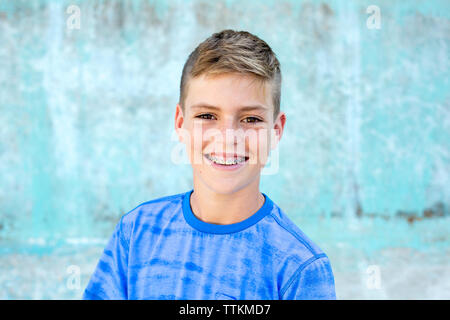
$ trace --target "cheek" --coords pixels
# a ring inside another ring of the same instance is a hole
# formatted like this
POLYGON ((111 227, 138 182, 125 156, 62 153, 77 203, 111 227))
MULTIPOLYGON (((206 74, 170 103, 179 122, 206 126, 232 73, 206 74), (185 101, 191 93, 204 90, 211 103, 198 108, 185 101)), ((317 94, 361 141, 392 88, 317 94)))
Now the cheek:
POLYGON ((189 159, 190 159, 192 165, 201 164, 201 154, 200 156, 198 155, 202 153, 202 132, 194 127, 193 129, 192 127, 188 129, 190 130, 186 130, 186 136, 185 141, 187 154, 189 159))
POLYGON ((259 135, 258 148, 258 156, 260 160, 260 162, 265 163, 266 163, 268 156, 270 147, 269 144, 269 136, 267 130, 265 130, 259 135))
POLYGON ((262 164, 266 162, 270 148, 269 143, 269 137, 267 129, 261 129, 257 131, 257 134, 249 136, 247 140, 249 150, 251 155, 252 155, 253 161, 251 164, 255 164, 256 161, 262 164))
POLYGON ((194 129, 191 134, 192 148, 190 149, 197 151, 201 151, 203 143, 203 134, 202 130, 198 129, 194 129))

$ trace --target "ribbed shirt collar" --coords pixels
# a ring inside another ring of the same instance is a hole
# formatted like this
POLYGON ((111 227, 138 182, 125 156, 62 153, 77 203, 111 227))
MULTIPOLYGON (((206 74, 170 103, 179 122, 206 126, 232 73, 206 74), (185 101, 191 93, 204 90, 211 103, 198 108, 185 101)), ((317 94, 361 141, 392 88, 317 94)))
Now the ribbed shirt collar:
POLYGON ((193 213, 190 203, 190 199, 191 195, 194 190, 192 189, 184 194, 183 198, 182 207, 184 217, 187 223, 194 228, 200 231, 208 233, 221 234, 225 234, 238 232, 243 230, 255 224, 268 214, 269 214, 273 207, 273 203, 269 197, 265 194, 261 192, 264 195, 265 201, 261 208, 255 213, 246 219, 240 222, 232 224, 223 225, 207 223, 197 218, 193 213))

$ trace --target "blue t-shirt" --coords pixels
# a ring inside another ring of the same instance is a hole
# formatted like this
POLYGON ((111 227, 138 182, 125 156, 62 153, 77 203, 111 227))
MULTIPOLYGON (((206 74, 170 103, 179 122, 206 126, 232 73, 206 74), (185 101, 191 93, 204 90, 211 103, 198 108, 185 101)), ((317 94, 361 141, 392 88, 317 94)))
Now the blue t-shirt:
POLYGON ((230 299, 253 300, 292 299, 336 299, 333 273, 329 260, 325 253, 302 232, 264 192, 265 202, 259 210, 247 219, 237 223, 225 225, 211 224, 200 220, 193 214, 190 204, 190 197, 193 190, 190 191, 145 202, 123 216, 114 231, 83 294, 83 299, 156 299, 223 300, 230 299))

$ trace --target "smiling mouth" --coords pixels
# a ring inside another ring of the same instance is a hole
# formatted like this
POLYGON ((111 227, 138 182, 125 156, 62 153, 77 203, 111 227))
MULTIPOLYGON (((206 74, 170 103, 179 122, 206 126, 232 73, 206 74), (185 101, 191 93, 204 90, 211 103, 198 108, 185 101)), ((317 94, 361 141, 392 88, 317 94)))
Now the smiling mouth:
POLYGON ((208 154, 203 155, 210 161, 215 164, 225 166, 233 166, 245 163, 250 158, 247 156, 236 156, 224 158, 215 156, 208 154))

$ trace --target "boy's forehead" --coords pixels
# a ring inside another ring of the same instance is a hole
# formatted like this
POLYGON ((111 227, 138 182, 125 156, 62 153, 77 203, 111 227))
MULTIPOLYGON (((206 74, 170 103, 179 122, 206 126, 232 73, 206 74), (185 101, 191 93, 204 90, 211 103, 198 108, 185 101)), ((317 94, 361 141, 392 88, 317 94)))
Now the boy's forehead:
POLYGON ((200 76, 190 80, 188 87, 186 102, 187 107, 193 111, 204 108, 215 109, 225 108, 266 111, 271 107, 270 85, 268 83, 251 76, 245 75, 224 74, 226 75, 208 76, 200 76))

